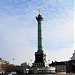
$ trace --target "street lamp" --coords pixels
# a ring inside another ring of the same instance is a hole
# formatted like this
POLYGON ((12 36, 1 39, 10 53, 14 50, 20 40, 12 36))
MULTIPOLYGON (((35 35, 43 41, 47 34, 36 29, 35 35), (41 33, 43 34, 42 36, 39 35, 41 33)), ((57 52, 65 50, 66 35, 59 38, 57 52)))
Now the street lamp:
POLYGON ((50 64, 50 60, 48 60, 49 62, 50 64))
POLYGON ((13 59, 13 66, 14 64, 14 60, 16 59, 13 59))
POLYGON ((32 66, 32 61, 31 59, 30 62, 31 65, 29 66, 32 66))

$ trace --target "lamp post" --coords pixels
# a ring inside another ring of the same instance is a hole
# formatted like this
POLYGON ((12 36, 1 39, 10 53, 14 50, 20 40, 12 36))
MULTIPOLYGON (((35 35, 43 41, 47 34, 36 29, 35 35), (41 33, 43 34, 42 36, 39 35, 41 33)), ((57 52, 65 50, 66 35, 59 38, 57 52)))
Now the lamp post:
POLYGON ((50 62, 50 60, 48 60, 48 65, 50 62))
POLYGON ((13 59, 13 66, 14 64, 14 60, 16 59, 13 59))
POLYGON ((32 61, 31 59, 30 62, 31 65, 29 66, 32 66, 32 61))

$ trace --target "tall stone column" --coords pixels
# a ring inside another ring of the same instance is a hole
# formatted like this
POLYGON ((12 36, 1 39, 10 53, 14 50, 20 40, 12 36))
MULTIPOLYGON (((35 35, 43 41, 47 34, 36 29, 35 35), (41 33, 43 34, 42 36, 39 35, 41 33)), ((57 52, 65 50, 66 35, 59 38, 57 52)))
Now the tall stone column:
POLYGON ((41 25, 41 21, 43 21, 42 15, 39 14, 36 18, 36 19, 38 23, 38 51, 42 51, 42 34, 41 25))
POLYGON ((42 20, 43 21, 42 15, 40 15, 40 12, 36 18, 38 25, 38 49, 36 53, 35 51, 35 60, 32 66, 35 67, 45 67, 46 66, 45 62, 46 64, 46 54, 42 49, 42 32, 41 27, 42 29, 41 24, 42 20))

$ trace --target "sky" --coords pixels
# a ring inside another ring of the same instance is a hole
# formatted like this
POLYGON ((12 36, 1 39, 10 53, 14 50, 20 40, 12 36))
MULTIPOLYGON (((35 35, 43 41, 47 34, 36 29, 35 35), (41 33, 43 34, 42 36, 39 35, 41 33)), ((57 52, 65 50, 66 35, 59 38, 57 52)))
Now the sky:
POLYGON ((38 15, 38 9, 40 9, 40 13, 42 16, 44 20, 42 22, 42 26, 43 48, 44 52, 46 52, 47 57, 47 61, 48 63, 52 61, 65 61, 70 60, 74 51, 74 1, 72 0, 39 0, 0 0, 0 58, 1 58, 10 62, 10 63, 19 64, 26 62, 28 62, 30 64, 34 62, 35 58, 35 53, 38 49, 37 48, 37 22, 35 17, 38 15), (33 61, 30 61, 31 60, 33 61), (51 61, 48 61, 49 60, 51 61))

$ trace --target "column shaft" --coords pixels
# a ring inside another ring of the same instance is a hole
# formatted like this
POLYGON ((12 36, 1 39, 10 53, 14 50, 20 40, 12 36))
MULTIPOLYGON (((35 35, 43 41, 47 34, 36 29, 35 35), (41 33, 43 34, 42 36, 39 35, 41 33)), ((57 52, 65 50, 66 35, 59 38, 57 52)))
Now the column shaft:
POLYGON ((42 36, 41 25, 41 21, 38 21, 38 51, 42 50, 42 36))

